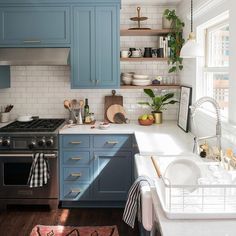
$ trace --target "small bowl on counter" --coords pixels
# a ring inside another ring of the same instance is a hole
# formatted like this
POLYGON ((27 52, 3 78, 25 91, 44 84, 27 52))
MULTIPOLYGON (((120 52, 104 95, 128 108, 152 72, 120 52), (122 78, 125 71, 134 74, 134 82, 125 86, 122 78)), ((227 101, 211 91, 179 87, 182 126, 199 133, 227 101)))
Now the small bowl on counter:
POLYGON ((102 129, 108 129, 110 127, 110 123, 108 122, 102 122, 99 124, 99 128, 102 129))
POLYGON ((153 124, 154 122, 154 120, 146 119, 147 120, 138 119, 138 123, 141 125, 145 126, 149 126, 153 124))

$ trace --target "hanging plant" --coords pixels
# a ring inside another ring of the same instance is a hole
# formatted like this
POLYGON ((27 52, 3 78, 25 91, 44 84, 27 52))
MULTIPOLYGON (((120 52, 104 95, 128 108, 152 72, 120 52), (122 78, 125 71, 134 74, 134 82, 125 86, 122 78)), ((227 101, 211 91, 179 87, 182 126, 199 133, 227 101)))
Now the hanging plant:
POLYGON ((170 21, 171 21, 171 29, 172 31, 168 34, 169 38, 168 45, 170 48, 170 54, 168 60, 168 62, 171 66, 170 70, 169 68, 169 73, 176 72, 183 69, 183 65, 182 63, 183 59, 180 56, 180 52, 182 47, 184 43, 184 38, 183 40, 182 34, 183 28, 185 24, 181 20, 176 14, 175 10, 171 10, 167 9, 164 12, 163 17, 170 21))

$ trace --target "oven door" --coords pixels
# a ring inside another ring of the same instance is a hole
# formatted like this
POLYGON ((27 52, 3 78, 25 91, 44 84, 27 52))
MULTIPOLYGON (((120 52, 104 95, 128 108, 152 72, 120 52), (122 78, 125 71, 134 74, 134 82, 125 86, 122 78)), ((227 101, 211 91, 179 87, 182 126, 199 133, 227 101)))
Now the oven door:
POLYGON ((58 178, 57 173, 58 175, 57 168, 58 170, 57 163, 57 152, 44 153, 47 158, 48 158, 50 171, 50 178, 47 184, 41 187, 30 188, 27 183, 32 163, 33 152, 12 152, 2 153, 1 151, 0 156, 0 198, 9 199, 29 198, 30 199, 39 199, 58 198, 58 184, 57 180, 58 178))

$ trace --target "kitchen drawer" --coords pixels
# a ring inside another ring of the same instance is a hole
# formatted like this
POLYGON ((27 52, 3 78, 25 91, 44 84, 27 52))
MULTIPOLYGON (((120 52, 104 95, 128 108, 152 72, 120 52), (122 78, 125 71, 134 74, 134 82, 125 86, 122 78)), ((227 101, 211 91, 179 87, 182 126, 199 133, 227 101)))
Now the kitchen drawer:
POLYGON ((94 135, 93 138, 93 142, 94 148, 128 148, 132 148, 132 140, 131 135, 94 135))
POLYGON ((77 167, 73 168, 63 168, 63 177, 64 181, 76 182, 80 181, 89 182, 91 179, 91 174, 92 176, 91 169, 88 167, 77 167))
POLYGON ((63 187, 63 196, 61 196, 61 200, 68 200, 72 201, 81 200, 87 200, 90 196, 90 185, 88 184, 64 184, 63 187))
POLYGON ((63 163, 67 165, 82 166, 86 165, 87 166, 91 164, 90 156, 90 152, 88 151, 65 151, 62 153, 63 157, 63 163))
POLYGON ((90 146, 90 139, 89 135, 63 135, 62 138, 62 144, 63 148, 75 149, 82 148, 89 148, 90 146))

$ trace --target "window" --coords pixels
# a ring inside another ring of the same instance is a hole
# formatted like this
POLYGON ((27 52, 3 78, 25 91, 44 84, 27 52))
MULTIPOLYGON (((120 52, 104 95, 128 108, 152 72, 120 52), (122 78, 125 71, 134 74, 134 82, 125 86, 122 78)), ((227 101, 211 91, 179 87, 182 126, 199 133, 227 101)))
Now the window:
POLYGON ((214 25, 206 28, 205 33, 206 31, 205 38, 205 64, 202 85, 202 92, 204 96, 210 96, 217 100, 220 106, 221 110, 221 115, 225 117, 229 116, 228 115, 229 99, 229 21, 221 21, 214 25))

